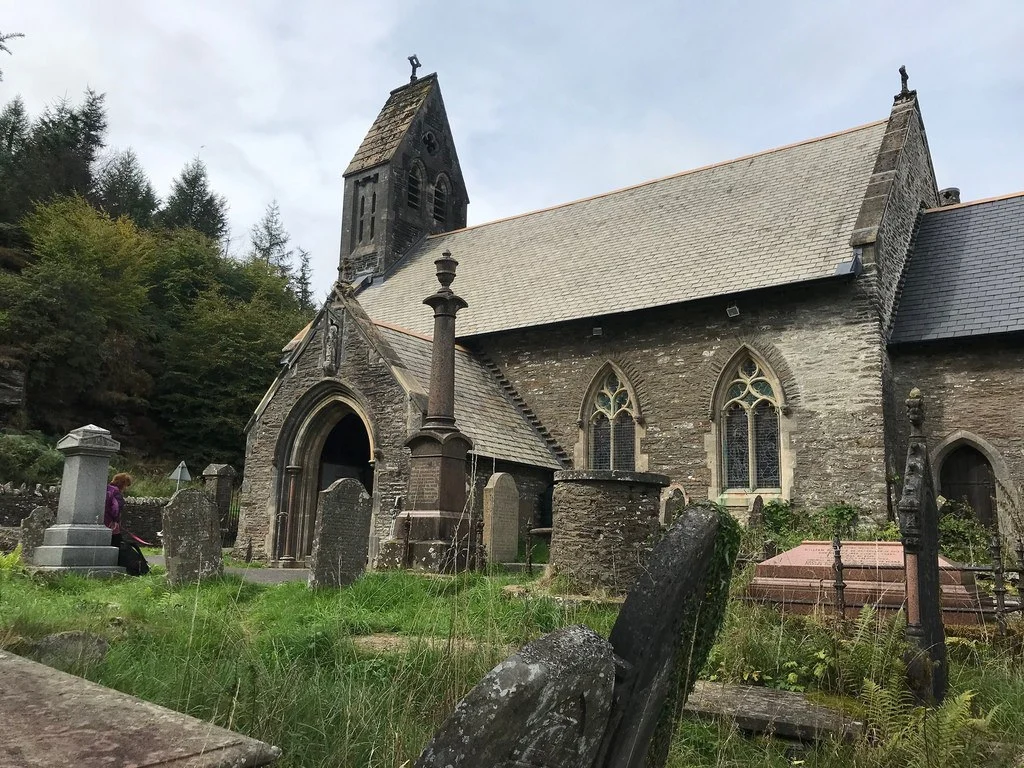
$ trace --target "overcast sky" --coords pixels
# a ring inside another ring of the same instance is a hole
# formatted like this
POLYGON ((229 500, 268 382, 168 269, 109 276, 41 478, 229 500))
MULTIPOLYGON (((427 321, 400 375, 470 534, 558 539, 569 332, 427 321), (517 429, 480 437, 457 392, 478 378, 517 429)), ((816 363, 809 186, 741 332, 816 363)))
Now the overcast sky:
POLYGON ((110 146, 135 148, 162 196, 183 165, 198 152, 208 166, 213 187, 229 199, 233 252, 246 248, 249 228, 275 197, 294 242, 312 251, 316 293, 322 298, 337 274, 343 171, 390 91, 409 80, 408 54, 418 53, 425 73, 437 71, 471 199, 470 224, 519 213, 885 118, 899 86, 898 66, 905 63, 919 95, 940 186, 960 186, 964 201, 1024 190, 1024 3, 1014 0, 961 3, 859 0, 848 2, 714 2, 591 0, 278 1, 234 0, 0 0, 0 31, 26 33, 1 60, 0 102, 20 92, 33 114, 62 95, 77 99, 87 85, 107 95, 110 146))

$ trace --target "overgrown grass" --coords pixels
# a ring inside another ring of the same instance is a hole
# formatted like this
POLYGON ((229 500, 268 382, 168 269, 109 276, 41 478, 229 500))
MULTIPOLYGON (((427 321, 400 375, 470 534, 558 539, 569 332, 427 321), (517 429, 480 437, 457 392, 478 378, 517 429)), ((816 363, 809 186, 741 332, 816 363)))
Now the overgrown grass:
MULTIPOLYGON (((0 563, 0 646, 25 653, 33 640, 54 632, 80 628, 104 635, 112 644, 107 658, 96 667, 75 671, 102 683, 283 747, 282 766, 394 767, 413 759, 462 696, 513 647, 563 625, 583 622, 608 635, 616 610, 606 606, 563 607, 548 599, 508 600, 500 588, 526 580, 517 575, 434 578, 402 573, 371 573, 346 589, 311 592, 301 583, 261 586, 231 578, 180 589, 167 588, 161 569, 143 578, 101 581, 68 576, 44 580, 27 576, 8 557, 0 563), (389 635, 370 648, 360 639, 368 635, 389 635)), ((801 747, 767 738, 745 736, 723 723, 684 721, 672 745, 669 768, 818 766, 822 768, 937 766, 950 754, 959 764, 1000 765, 992 741, 1024 744, 1024 689, 1019 638, 998 646, 979 635, 951 643, 951 705, 932 715, 903 701, 899 678, 903 627, 896 621, 865 614, 860 621, 837 625, 827 618, 785 616, 770 608, 733 600, 704 676, 804 691, 872 722, 872 737, 853 744, 801 747), (886 693, 865 695, 865 679, 886 693)))

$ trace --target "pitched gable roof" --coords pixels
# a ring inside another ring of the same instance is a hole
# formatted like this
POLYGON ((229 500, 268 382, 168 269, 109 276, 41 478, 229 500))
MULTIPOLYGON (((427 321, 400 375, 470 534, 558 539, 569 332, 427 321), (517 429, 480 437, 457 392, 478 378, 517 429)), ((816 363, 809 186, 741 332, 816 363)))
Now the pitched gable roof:
POLYGON ((377 166, 390 160, 398 149, 414 117, 437 83, 436 74, 431 74, 392 91, 388 99, 369 130, 344 173, 345 176, 377 166))
MULTIPOLYGON (((502 392, 497 383, 484 367, 464 348, 456 346, 455 367, 455 416, 458 427, 474 441, 473 454, 557 470, 562 468, 539 434, 531 427, 502 392)), ((378 324, 378 329, 412 375, 425 387, 429 384, 431 367, 432 341, 400 329, 378 324)))
POLYGON ((923 213, 907 269, 890 340, 895 344, 1016 332, 1024 332, 1024 192, 1013 196, 928 210, 923 213))
POLYGON ((460 262, 455 288, 469 303, 457 324, 460 337, 646 308, 737 292, 832 276, 842 262, 850 260, 850 238, 887 123, 882 120, 859 128, 692 171, 561 206, 429 238, 411 250, 394 270, 360 291, 357 297, 371 317, 423 333, 431 332, 431 314, 423 310, 422 299, 433 283, 433 261, 448 249, 460 262))

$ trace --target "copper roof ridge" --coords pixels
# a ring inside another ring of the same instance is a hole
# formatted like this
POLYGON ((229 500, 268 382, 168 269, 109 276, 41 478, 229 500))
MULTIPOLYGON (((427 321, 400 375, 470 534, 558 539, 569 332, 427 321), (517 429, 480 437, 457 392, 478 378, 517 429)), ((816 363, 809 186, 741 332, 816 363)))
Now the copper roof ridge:
POLYGON ((425 240, 429 240, 543 213, 610 196, 708 170, 733 164, 830 139, 868 129, 886 123, 889 117, 847 129, 753 153, 652 179, 612 190, 534 210, 428 236, 425 240))
POLYGON ((1024 190, 1018 192, 1008 193, 1001 195, 964 202, 945 206, 938 206, 926 209, 922 213, 930 213, 948 211, 988 203, 1020 197, 1024 196, 1024 190))

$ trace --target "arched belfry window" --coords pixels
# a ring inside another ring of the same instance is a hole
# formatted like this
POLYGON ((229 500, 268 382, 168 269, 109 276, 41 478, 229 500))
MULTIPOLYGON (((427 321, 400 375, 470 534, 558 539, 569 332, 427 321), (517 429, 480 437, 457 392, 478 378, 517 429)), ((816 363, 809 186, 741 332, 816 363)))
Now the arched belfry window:
POLYGON ((414 210, 420 210, 422 202, 423 188, 423 176, 421 168, 418 164, 413 164, 409 171, 407 187, 407 203, 408 207, 414 210))
POLYGON ((588 428, 589 468, 601 470, 615 470, 636 471, 636 425, 638 413, 632 395, 617 371, 609 368, 602 375, 590 398, 588 428))
POLYGON ((721 433, 723 485, 726 490, 778 489, 781 485, 780 450, 780 397, 772 378, 753 357, 746 355, 732 372, 722 398, 721 433))
POLYGON ((447 180, 442 176, 437 179, 434 186, 433 193, 433 207, 432 214, 435 221, 439 223, 445 223, 447 219, 449 200, 449 193, 447 180))

